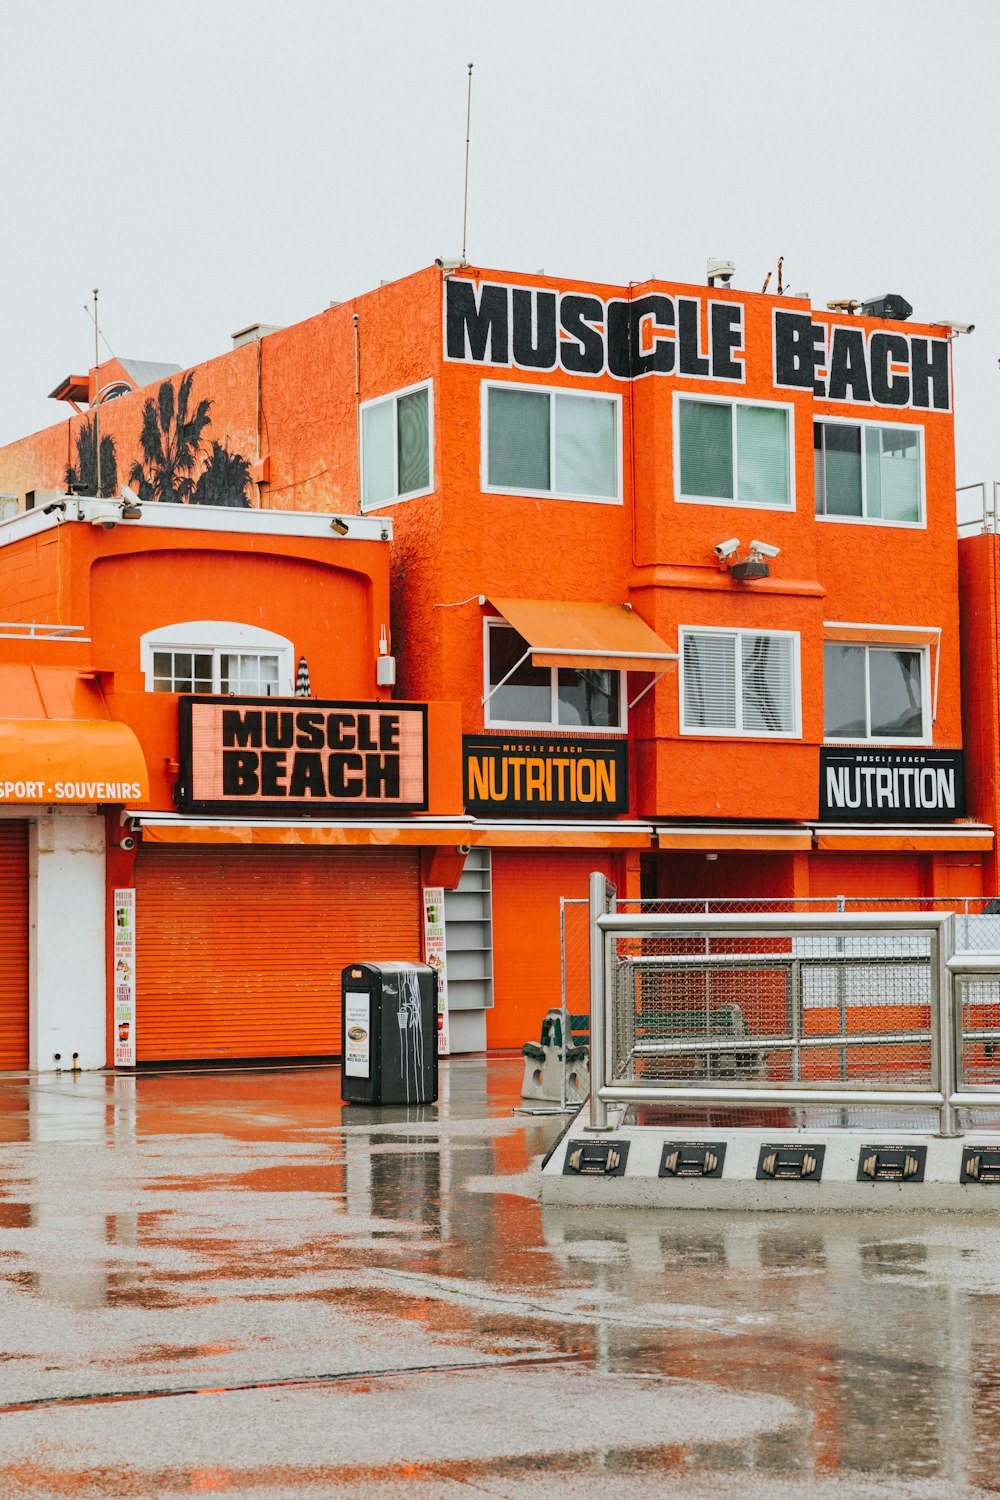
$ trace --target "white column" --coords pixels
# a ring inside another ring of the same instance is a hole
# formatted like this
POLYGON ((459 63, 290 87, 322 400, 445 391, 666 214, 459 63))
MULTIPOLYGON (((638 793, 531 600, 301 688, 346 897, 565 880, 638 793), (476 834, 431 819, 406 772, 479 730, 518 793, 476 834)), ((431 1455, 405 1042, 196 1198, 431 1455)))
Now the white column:
POLYGON ((74 1052, 81 1069, 101 1068, 106 1065, 105 824, 99 814, 54 814, 40 816, 31 824, 29 836, 29 902, 30 936, 29 1067, 43 1071, 72 1068, 74 1052))

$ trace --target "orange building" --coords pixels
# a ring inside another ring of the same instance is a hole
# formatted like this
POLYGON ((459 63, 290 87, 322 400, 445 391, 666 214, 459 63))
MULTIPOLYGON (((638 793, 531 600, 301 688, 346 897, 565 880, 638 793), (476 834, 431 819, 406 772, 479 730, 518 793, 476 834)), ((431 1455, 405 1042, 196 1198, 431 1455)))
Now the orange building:
MULTIPOLYGON (((244 329, 232 351, 0 449, 0 489, 29 505, 76 482, 109 495, 128 484, 146 527, 165 501, 190 505, 170 525, 183 531, 215 505, 234 524, 253 513, 315 512, 369 528, 391 523, 386 617, 366 616, 365 672, 385 658, 383 697, 454 708, 454 736, 428 737, 428 780, 443 789, 435 811, 459 820, 429 843, 417 807, 399 815, 425 853, 413 877, 414 905, 435 913, 455 1046, 519 1046, 559 994, 558 897, 584 895, 587 871, 602 868, 628 896, 976 896, 993 849, 994 810, 965 806, 950 343, 939 325, 813 311, 806 300, 659 282, 617 287, 468 268, 427 269, 285 330, 244 329)), ((240 817, 164 799, 165 717, 158 746, 144 739, 155 789, 151 812, 131 804, 139 855, 180 871, 197 858, 197 885, 228 881, 252 849, 312 849, 331 832, 323 808, 296 819, 259 806, 240 817)), ((239 594, 225 618, 300 641, 248 579, 259 544, 249 531, 227 565, 239 594)), ((134 587, 168 600, 171 623, 220 617, 184 594, 182 564, 149 556, 134 587)), ((128 612, 108 603, 107 643, 129 660, 138 716, 175 713, 156 704, 128 612)), ((375 690, 349 687, 319 639, 305 652, 315 691, 332 700, 375 690)), ((147 900, 137 874, 137 1026, 142 1039, 147 900)), ((314 573, 300 581, 302 603, 316 624, 332 608, 314 573)), ((35 597, 32 619, 47 622, 52 601, 35 597)), ((240 935, 219 933, 220 947, 236 954, 240 935)), ((107 384, 91 371, 88 393, 107 384)))

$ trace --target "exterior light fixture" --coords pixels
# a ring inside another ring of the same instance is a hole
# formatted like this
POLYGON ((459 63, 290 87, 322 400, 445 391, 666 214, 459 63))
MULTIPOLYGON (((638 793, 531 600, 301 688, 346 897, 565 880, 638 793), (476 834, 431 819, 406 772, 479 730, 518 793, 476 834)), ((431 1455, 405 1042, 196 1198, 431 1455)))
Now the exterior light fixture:
POLYGON ((338 536, 344 536, 348 534, 349 530, 349 524, 341 517, 334 516, 330 522, 330 529, 334 531, 338 536))
POLYGON ((122 503, 121 508, 122 518, 126 520, 137 520, 142 518, 142 503, 137 493, 129 485, 122 485, 120 491, 122 503))

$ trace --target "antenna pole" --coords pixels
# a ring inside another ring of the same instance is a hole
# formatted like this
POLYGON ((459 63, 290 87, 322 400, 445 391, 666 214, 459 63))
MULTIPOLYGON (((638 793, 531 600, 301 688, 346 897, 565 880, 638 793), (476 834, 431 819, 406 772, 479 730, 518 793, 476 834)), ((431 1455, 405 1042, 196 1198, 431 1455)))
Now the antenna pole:
POLYGON ((101 494, 101 459, 99 421, 99 368, 100 364, 99 351, 98 292, 96 287, 93 292, 94 321, 95 335, 95 364, 94 421, 94 437, 96 460, 96 488, 98 499, 101 494))
POLYGON ((467 265, 467 221, 471 119, 471 98, 473 63, 469 62, 468 67, 467 110, 467 128, 465 156, 465 174, 463 204, 462 265, 467 265))

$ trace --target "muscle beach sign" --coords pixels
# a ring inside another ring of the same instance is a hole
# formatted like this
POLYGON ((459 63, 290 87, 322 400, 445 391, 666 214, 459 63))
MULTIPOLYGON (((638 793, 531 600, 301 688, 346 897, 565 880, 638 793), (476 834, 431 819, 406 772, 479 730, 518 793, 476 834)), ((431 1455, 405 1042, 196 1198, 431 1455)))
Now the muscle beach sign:
POLYGON ((179 699, 180 775, 177 800, 183 811, 241 816, 301 816, 336 817, 427 810, 426 705, 396 704, 196 696, 179 699))
MULTIPOLYGON (((444 355, 449 361, 589 377, 608 375, 622 381, 653 375, 744 383, 746 379, 745 304, 711 296, 650 294, 605 300, 592 295, 450 277, 444 281, 444 355)), ((854 406, 941 411, 951 410, 949 345, 948 339, 816 320, 807 311, 773 309, 770 377, 776 387, 854 406)))

